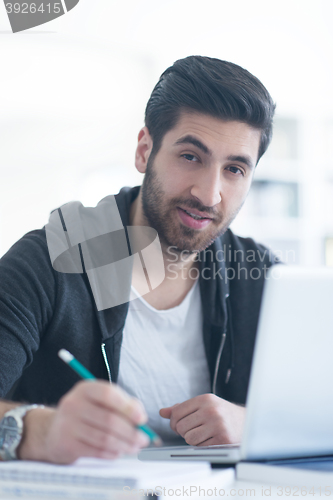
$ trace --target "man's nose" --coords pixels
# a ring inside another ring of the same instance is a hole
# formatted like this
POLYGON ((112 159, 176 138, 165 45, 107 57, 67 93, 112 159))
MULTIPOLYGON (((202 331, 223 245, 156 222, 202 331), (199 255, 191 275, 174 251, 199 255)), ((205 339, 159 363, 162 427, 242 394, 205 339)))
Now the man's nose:
POLYGON ((205 170, 207 171, 203 171, 201 175, 196 179, 194 184, 191 189, 191 195, 195 197, 201 204, 207 207, 212 207, 220 203, 222 198, 221 194, 222 188, 222 183, 220 169, 211 169, 211 171, 205 170))

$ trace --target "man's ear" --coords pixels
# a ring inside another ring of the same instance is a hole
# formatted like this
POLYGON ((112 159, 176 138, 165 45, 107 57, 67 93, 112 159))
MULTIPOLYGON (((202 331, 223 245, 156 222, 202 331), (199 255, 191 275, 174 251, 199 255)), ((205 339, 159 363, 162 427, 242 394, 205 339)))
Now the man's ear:
POLYGON ((153 142, 147 127, 143 127, 140 131, 138 135, 138 144, 136 149, 135 160, 135 165, 137 169, 140 173, 145 173, 148 160, 153 146, 153 142))

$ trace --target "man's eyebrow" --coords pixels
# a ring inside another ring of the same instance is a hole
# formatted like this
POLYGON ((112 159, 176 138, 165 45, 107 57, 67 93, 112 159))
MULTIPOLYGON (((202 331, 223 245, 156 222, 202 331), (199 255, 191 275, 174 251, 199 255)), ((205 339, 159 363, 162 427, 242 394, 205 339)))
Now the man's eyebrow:
POLYGON ((251 170, 254 168, 254 164, 250 156, 244 155, 230 155, 226 158, 230 161, 239 162, 243 163, 248 166, 251 170))
POLYGON ((195 146, 208 155, 211 156, 212 154, 211 150, 204 144, 193 136, 191 135, 186 135, 186 136, 176 141, 175 145, 187 144, 191 144, 195 146))

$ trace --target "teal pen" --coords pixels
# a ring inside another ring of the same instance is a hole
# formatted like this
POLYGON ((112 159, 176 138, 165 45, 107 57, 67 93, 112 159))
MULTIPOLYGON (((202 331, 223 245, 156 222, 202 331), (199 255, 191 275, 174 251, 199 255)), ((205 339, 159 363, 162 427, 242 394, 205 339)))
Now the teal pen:
MULTIPOLYGON (((80 376, 84 379, 97 380, 95 376, 90 373, 79 361, 75 359, 73 355, 69 351, 62 349, 58 352, 58 356, 76 372, 80 376)), ((144 432, 156 446, 160 446, 162 443, 161 439, 148 425, 142 424, 144 425, 137 425, 137 428, 144 432)))

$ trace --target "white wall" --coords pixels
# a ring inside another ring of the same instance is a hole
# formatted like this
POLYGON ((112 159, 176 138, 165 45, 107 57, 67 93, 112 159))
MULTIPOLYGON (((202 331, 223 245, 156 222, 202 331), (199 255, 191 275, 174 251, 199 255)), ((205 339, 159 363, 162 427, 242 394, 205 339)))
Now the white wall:
MULTIPOLYGON (((49 211, 67 201, 79 198, 84 204, 93 205, 105 195, 116 192, 120 186, 139 183, 142 179, 134 170, 133 159, 137 133, 142 125, 146 101, 161 72, 177 59, 192 54, 206 55, 230 60, 243 66, 260 78, 273 95, 280 117, 295 117, 300 124, 301 137, 297 179, 302 185, 303 198, 300 219, 296 222, 302 247, 300 262, 307 264, 323 262, 322 238, 333 233, 330 214, 333 172, 332 154, 326 136, 332 139, 333 107, 331 92, 333 85, 333 39, 331 27, 333 9, 331 0, 241 0, 234 2, 223 0, 148 0, 123 2, 112 0, 80 0, 79 4, 66 15, 38 28, 12 35, 4 7, 0 5, 0 256, 23 234, 46 223, 49 211)), ((250 229, 253 236, 265 241, 261 223, 246 215, 246 207, 235 228, 243 235, 250 229)), ((275 237, 280 240, 285 220, 275 237)), ((266 221, 269 228, 274 227, 274 220, 266 221)), ((264 160, 260 168, 265 169, 264 160)))

